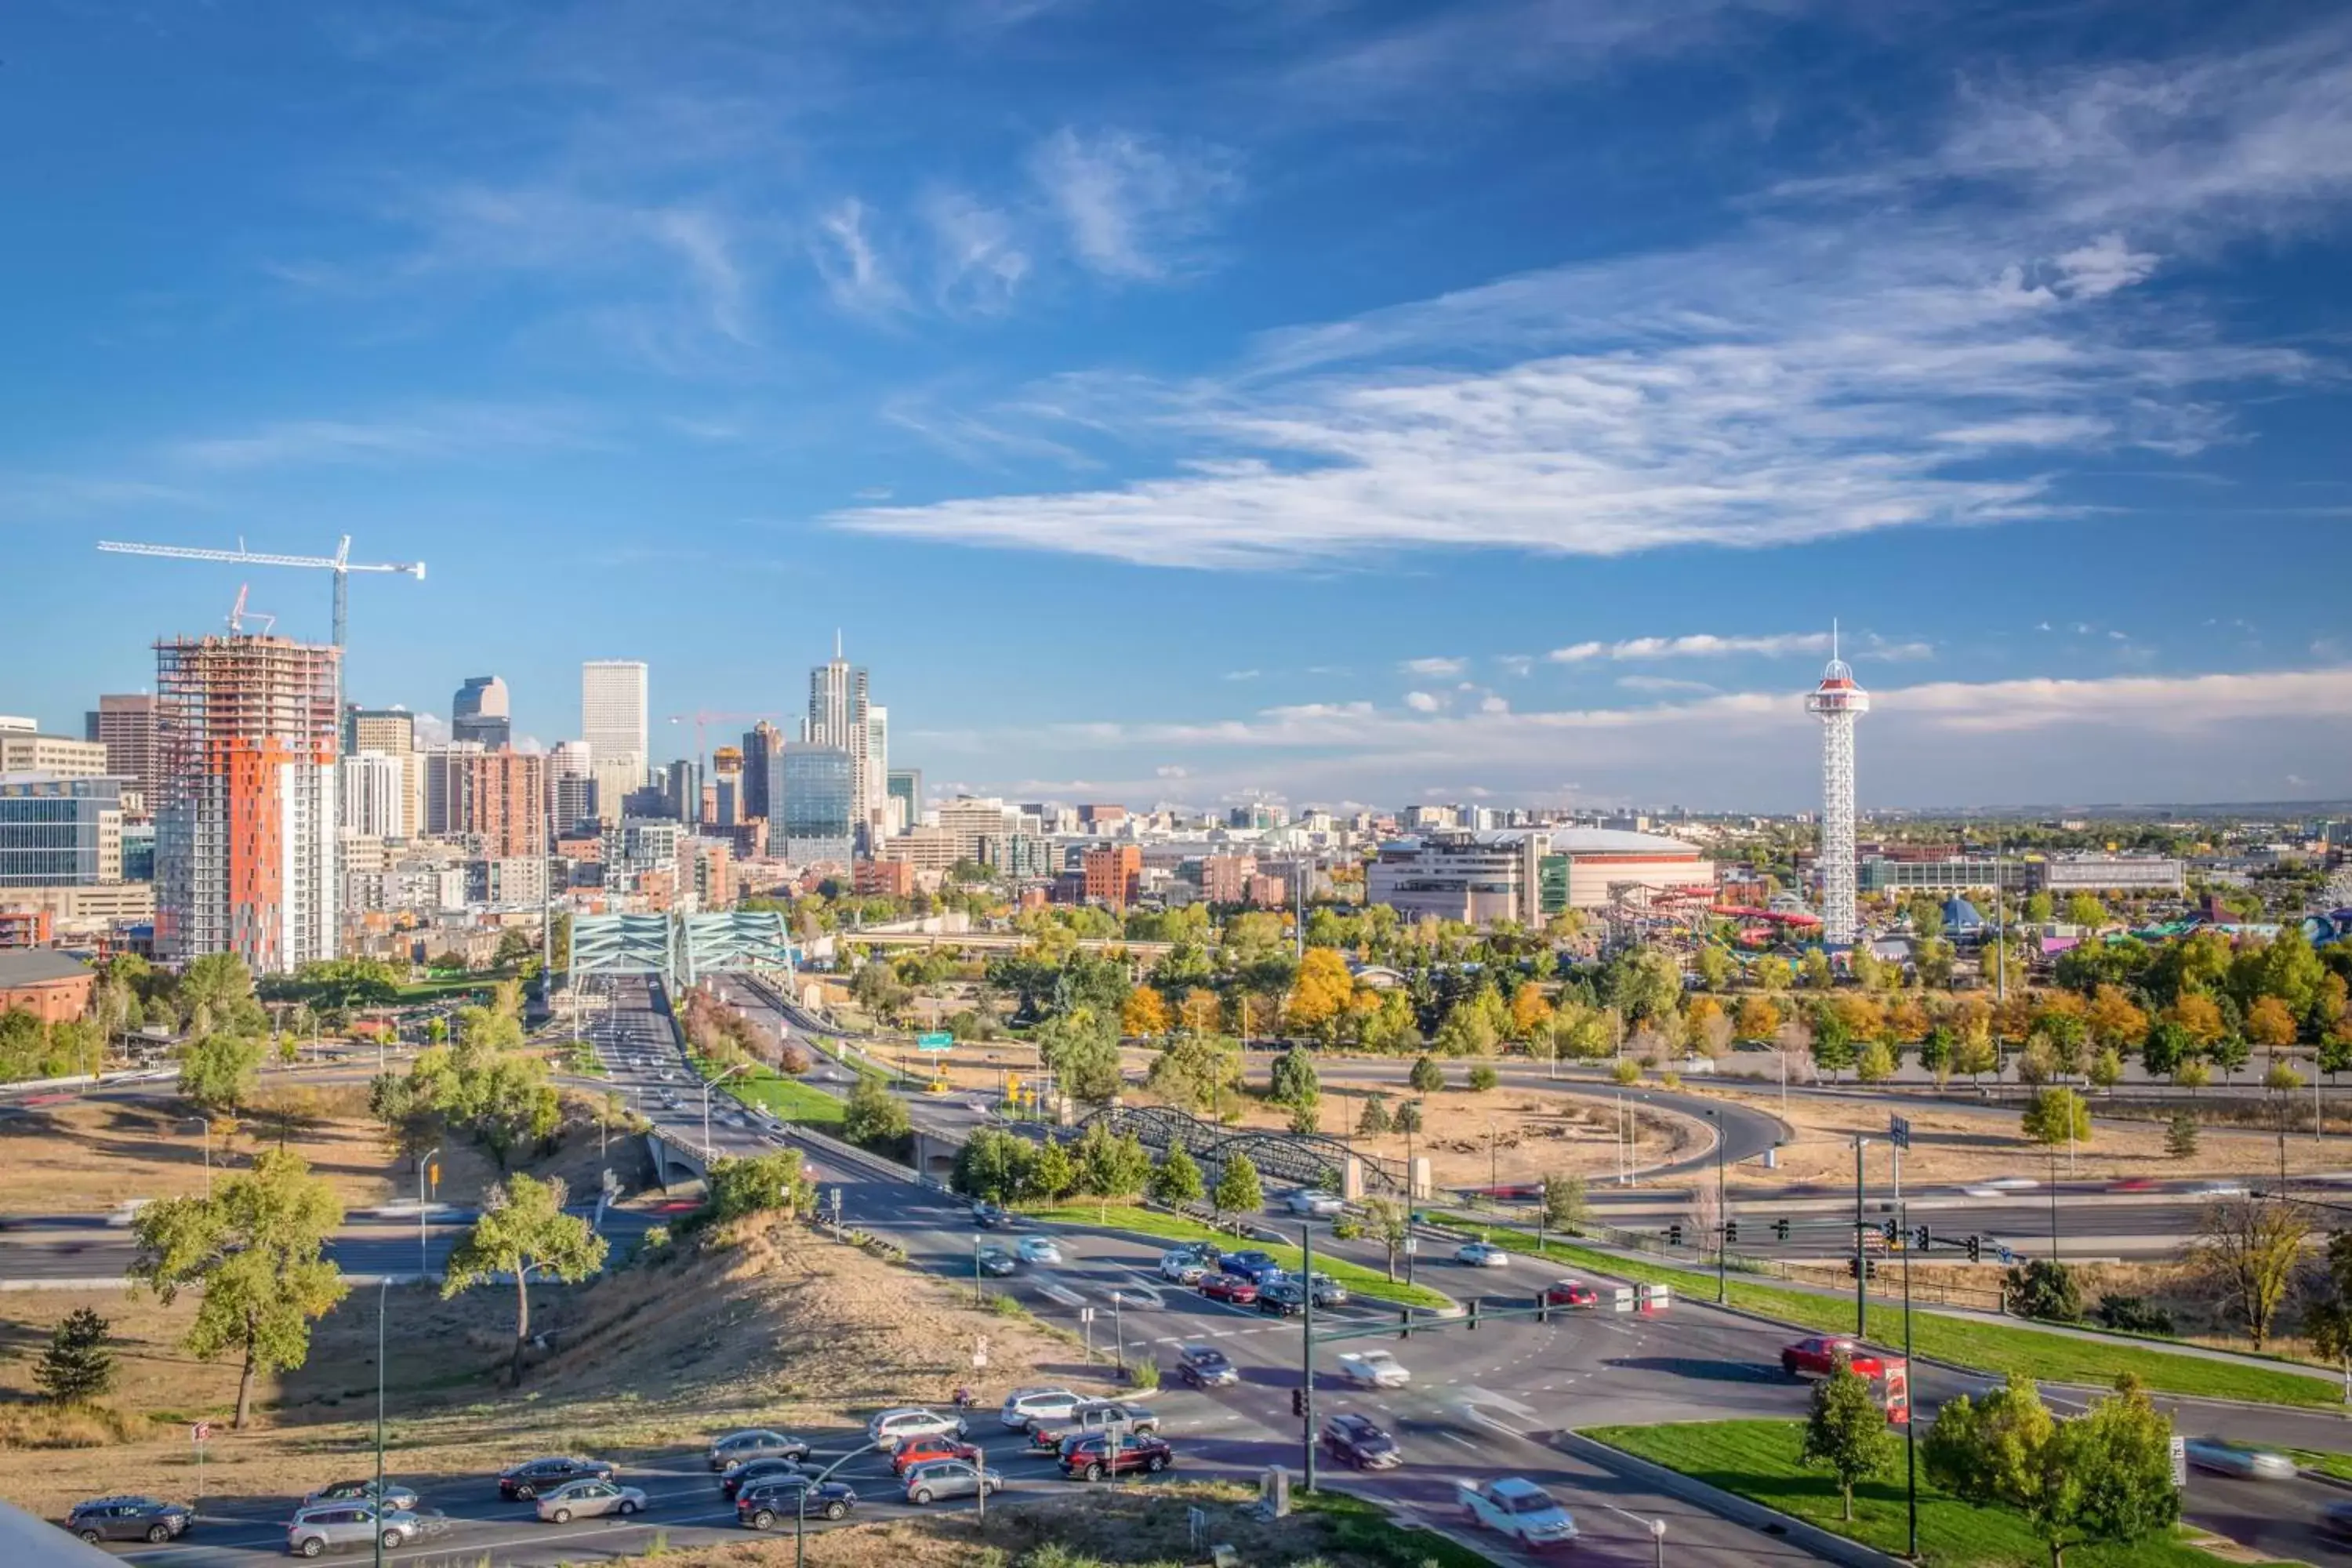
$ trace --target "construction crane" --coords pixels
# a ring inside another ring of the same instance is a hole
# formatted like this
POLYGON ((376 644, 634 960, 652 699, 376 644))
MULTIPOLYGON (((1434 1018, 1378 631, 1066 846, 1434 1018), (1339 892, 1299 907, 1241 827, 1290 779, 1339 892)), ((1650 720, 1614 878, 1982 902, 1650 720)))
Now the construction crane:
POLYGON ((247 619, 254 619, 262 622, 262 635, 266 636, 274 631, 276 616, 266 613, 247 610, 248 586, 241 584, 232 608, 225 622, 232 635, 243 635, 247 619))
POLYGON ((361 563, 349 561, 351 537, 341 535, 333 556, 308 556, 249 552, 240 539, 237 550, 230 551, 121 542, 98 542, 100 552, 154 557, 250 565, 278 566, 330 570, 332 574, 332 642, 340 649, 346 645, 347 614, 347 579, 350 573, 404 574, 422 581, 425 574, 425 563, 361 563))
POLYGON ((692 723, 696 728, 698 768, 708 769, 707 725, 712 722, 751 722, 777 720, 781 715, 772 712, 733 712, 703 710, 691 713, 667 716, 666 722, 672 724, 692 723))

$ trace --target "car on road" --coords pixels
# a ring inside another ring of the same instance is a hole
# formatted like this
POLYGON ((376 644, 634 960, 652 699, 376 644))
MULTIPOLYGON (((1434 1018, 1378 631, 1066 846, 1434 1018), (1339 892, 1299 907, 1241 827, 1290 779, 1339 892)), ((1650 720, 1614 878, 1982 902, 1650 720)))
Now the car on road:
POLYGON ((709 1467, 713 1471, 724 1470, 742 1461, 762 1458, 781 1458, 796 1460, 805 1459, 812 1450, 809 1442, 769 1429, 747 1429, 730 1432, 713 1440, 706 1456, 709 1467))
POLYGON ((1885 1359, 1851 1338, 1836 1336, 1809 1336, 1785 1346, 1780 1358, 1782 1370, 1789 1377, 1827 1377, 1838 1364, 1845 1364, 1862 1377, 1873 1379, 1885 1375, 1885 1359))
POLYGON ((2108 1184, 2107 1191, 2111 1193, 2147 1193, 2157 1191, 2159 1184, 2155 1178, 2147 1176, 2132 1176, 2116 1180, 2108 1184))
POLYGON ((1291 1194, 1286 1200, 1286 1205, 1294 1215, 1308 1217, 1333 1217, 1344 1213, 1344 1205, 1340 1199, 1329 1194, 1302 1188, 1291 1194))
POLYGON ((977 1445, 949 1437, 937 1436, 909 1438, 901 1442, 890 1458, 894 1475, 904 1477, 919 1466, 946 1460, 973 1461, 981 1452, 977 1445))
POLYGON ((1402 1453, 1391 1436, 1365 1415, 1346 1412, 1330 1419, 1325 1426, 1321 1439, 1324 1448, 1336 1459, 1365 1471, 1396 1468, 1403 1462, 1402 1453))
POLYGON ((1158 1474, 1173 1464, 1172 1447, 1155 1435, 1137 1435, 1119 1438, 1115 1447, 1108 1435, 1088 1436, 1064 1448, 1057 1462, 1065 1476, 1093 1481, 1108 1476, 1137 1471, 1158 1474))
POLYGON ((1001 1424, 1010 1430, 1024 1430, 1035 1420, 1059 1421, 1068 1419, 1087 1400, 1073 1391, 1057 1387, 1023 1387, 1008 1392, 1000 1410, 1001 1424))
POLYGON ((919 1466, 904 1473, 906 1501, 922 1506, 941 1499, 978 1495, 983 1488, 992 1494, 1003 1489, 1003 1475, 992 1469, 984 1472, 971 1462, 957 1459, 947 1459, 919 1466))
POLYGON ((613 1480, 618 1474, 617 1467, 612 1463, 574 1457, 546 1457, 525 1461, 499 1473, 497 1480, 501 1498, 509 1500, 530 1500, 578 1479, 613 1480))
POLYGON ((2245 1183, 2228 1181, 2214 1181, 2201 1184, 2194 1188, 2190 1195, 2202 1199, 2246 1197, 2251 1190, 2245 1183))
POLYGON ((738 1524, 766 1531, 781 1521, 798 1520, 805 1510, 806 1516, 835 1521, 845 1518, 857 1503, 856 1494, 848 1484, 836 1480, 819 1482, 809 1477, 800 1476, 776 1479, 740 1493, 735 1502, 738 1524))
POLYGON ((1329 1275, 1318 1271, 1307 1277, 1307 1288, 1314 1304, 1318 1308, 1329 1308, 1347 1304, 1351 1298, 1345 1287, 1329 1275))
POLYGON ((979 1199, 971 1205, 971 1216, 975 1224, 982 1228, 1000 1228, 1008 1217, 1007 1212, 995 1203, 979 1199))
POLYGON ((1255 1282, 1237 1274, 1219 1272, 1205 1275, 1199 1284, 1203 1297, 1234 1305, 1251 1305, 1257 1300, 1258 1289, 1255 1282))
POLYGON ((194 1510, 187 1505, 139 1495, 124 1495, 86 1500, 72 1506, 64 1528, 89 1543, 106 1540, 147 1542, 159 1544, 183 1535, 194 1521, 194 1510))
POLYGON ((2299 1471, 2295 1462, 2284 1454, 2248 1447, 2216 1438, 2190 1437, 2184 1444, 2188 1464, 2200 1469, 2252 1479, 2293 1479, 2299 1471))
POLYGON ((975 1255, 976 1266, 982 1274, 992 1277, 1002 1277, 1013 1275, 1017 1271, 1018 1262, 1013 1253, 1000 1247, 980 1248, 975 1255))
POLYGON ((385 1508, 395 1510, 414 1510, 420 1501, 419 1495, 412 1489, 394 1481, 380 1482, 371 1478, 339 1481, 305 1495, 300 1507, 341 1502, 379 1502, 385 1508))
POLYGON ((1240 1383, 1240 1371, 1223 1351, 1212 1346, 1189 1344, 1179 1348, 1176 1357, 1176 1377, 1181 1382, 1197 1388, 1229 1386, 1240 1383))
POLYGON ((778 1456, 748 1458, 731 1466, 719 1477, 721 1492, 730 1499, 767 1479, 803 1473, 801 1461, 778 1456))
POLYGON ((1391 1388, 1406 1386, 1411 1381, 1411 1373, 1386 1350, 1372 1349, 1342 1354, 1338 1363, 1342 1377, 1354 1386, 1370 1388, 1391 1388))
POLYGON ((1242 1278, 1262 1286, 1267 1279, 1281 1272, 1280 1266, 1271 1255, 1262 1250, 1252 1249, 1222 1255, 1219 1260, 1219 1268, 1224 1273, 1242 1278))
POLYGON ((1035 1419, 1029 1424, 1030 1447, 1037 1451, 1066 1454, 1074 1445, 1119 1425, 1131 1434, 1155 1433, 1160 1424, 1156 1413, 1145 1407, 1108 1401, 1088 1401, 1063 1420, 1035 1419))
POLYGON ((1598 1307, 1600 1300, 1597 1289, 1590 1284, 1575 1279, 1560 1279, 1546 1287, 1541 1294, 1545 1306, 1580 1309, 1598 1307))
POLYGON ((1056 1241, 1045 1237, 1029 1237, 1022 1239, 1017 1246, 1017 1255, 1022 1261, 1034 1264, 1060 1264, 1065 1260, 1056 1241))
POLYGON ((583 1480, 564 1486, 537 1500, 537 1516, 542 1521, 562 1524, 569 1522, 572 1518, 611 1515, 628 1517, 645 1510, 646 1496, 641 1489, 602 1480, 583 1480))
POLYGON ((873 1447, 891 1451, 906 1438, 945 1435, 964 1437, 967 1425, 961 1417, 942 1415, 924 1407, 898 1407, 877 1414, 868 1422, 867 1436, 873 1447))
POLYGON ((1190 1248, 1179 1247, 1163 1254, 1159 1263, 1158 1271, 1161 1279, 1187 1286, 1198 1284, 1208 1272, 1210 1266, 1199 1253, 1190 1248))
POLYGON ((1456 1262, 1471 1267, 1481 1268, 1496 1268, 1507 1266, 1510 1256, 1503 1249, 1486 1241, 1480 1240, 1467 1243, 1458 1248, 1454 1255, 1456 1262))
POLYGON ((1261 1313, 1280 1317, 1301 1316, 1307 1309, 1307 1295, 1306 1287, 1295 1279, 1284 1278, 1265 1283, 1260 1287, 1255 1306, 1261 1313))
POLYGON ((2005 1192, 2029 1191, 2037 1189, 2041 1184, 2036 1178, 2021 1175, 2011 1175, 1993 1178, 1983 1184, 1997 1191, 2005 1192))
POLYGON ((2321 1509, 2316 1521, 2317 1528, 2326 1537, 2338 1542, 2352 1541, 2352 1499, 2330 1501, 2321 1509))
POLYGON ((287 1550, 297 1556, 316 1557, 331 1548, 371 1546, 380 1542, 387 1549, 397 1549, 423 1534, 423 1521, 414 1513, 397 1510, 379 1510, 365 1502, 340 1502, 299 1510, 287 1525, 287 1550))
POLYGON ((1575 1542, 1578 1532, 1571 1514, 1534 1481, 1512 1476, 1480 1484, 1466 1480, 1456 1482, 1456 1496, 1467 1522, 1508 1536, 1528 1547, 1564 1546, 1575 1542))

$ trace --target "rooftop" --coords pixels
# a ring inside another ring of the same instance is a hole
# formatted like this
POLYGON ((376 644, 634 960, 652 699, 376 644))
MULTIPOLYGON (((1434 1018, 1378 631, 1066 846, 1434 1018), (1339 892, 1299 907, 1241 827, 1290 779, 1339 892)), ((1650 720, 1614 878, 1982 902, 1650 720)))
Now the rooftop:
POLYGON ((0 989, 52 983, 82 977, 91 973, 89 966, 67 953, 48 949, 24 949, 20 950, 0 950, 0 989))

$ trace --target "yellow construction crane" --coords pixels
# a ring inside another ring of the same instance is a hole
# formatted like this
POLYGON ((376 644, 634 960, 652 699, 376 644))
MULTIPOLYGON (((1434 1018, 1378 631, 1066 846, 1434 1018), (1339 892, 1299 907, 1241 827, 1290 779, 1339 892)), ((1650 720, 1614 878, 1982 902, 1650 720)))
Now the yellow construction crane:
POLYGON ((349 561, 351 537, 342 535, 333 556, 308 556, 249 552, 240 540, 238 548, 232 551, 119 542, 99 542, 96 548, 105 552, 247 565, 278 566, 328 570, 332 573, 332 642, 339 648, 345 647, 347 617, 347 579, 350 573, 404 574, 422 581, 426 574, 425 563, 361 563, 349 561))

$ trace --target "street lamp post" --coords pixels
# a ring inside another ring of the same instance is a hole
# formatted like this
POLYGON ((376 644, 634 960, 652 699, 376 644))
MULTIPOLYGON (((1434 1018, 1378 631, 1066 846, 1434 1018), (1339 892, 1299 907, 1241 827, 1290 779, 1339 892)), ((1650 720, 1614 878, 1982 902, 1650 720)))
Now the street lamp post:
POLYGON ((714 1156, 709 1122, 710 1103, 712 1093, 718 1085, 735 1074, 748 1069, 750 1063, 738 1063, 706 1081, 703 1089, 702 1115, 704 1138, 704 1154, 707 1164, 714 1156))
POLYGON ((1490 1177, 1489 1198, 1491 1203, 1499 1205, 1501 1196, 1499 1188, 1498 1162, 1499 1131, 1497 1120, 1490 1116, 1488 1122, 1490 1151, 1490 1177))
POLYGON ((383 1510, 384 1479, 385 1364, 386 1345, 385 1321, 388 1306, 388 1287, 391 1281, 388 1274, 380 1278, 379 1289, 378 1405, 375 1436, 375 1490, 373 1501, 378 1525, 372 1532, 374 1539, 374 1563, 381 1568, 383 1561, 383 1546, 381 1516, 383 1510))
POLYGON ((419 1220, 420 1280, 428 1276, 426 1222, 426 1174, 431 1163, 437 1159, 441 1152, 440 1146, 436 1146, 418 1158, 418 1215, 419 1220))
POLYGON ((205 1173, 205 1189, 207 1196, 211 1195, 213 1189, 212 1170, 210 1155, 210 1134, 213 1123, 209 1117, 196 1116, 186 1119, 183 1125, 189 1121, 201 1123, 203 1128, 203 1156, 205 1173))
POLYGON ((1868 1271, 1864 1237, 1866 1229, 1864 1209, 1864 1152, 1871 1140, 1858 1135, 1854 1140, 1855 1194, 1854 1202, 1854 1268, 1856 1304, 1856 1337, 1866 1336, 1867 1282, 1868 1271))
POLYGON ((1727 1252, 1728 1224, 1725 1181, 1724 1139, 1725 1131, 1719 1108, 1708 1107, 1705 1113, 1716 1122, 1716 1230, 1717 1263, 1718 1305, 1727 1303, 1727 1252))

